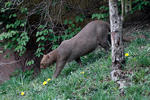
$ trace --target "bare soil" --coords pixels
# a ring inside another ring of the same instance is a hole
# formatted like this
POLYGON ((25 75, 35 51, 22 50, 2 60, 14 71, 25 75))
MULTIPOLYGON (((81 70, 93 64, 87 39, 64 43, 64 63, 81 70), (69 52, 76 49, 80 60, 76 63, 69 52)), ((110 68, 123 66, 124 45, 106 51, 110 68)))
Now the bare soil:
POLYGON ((3 49, 1 47, 0 49, 1 53, 0 54, 0 84, 4 82, 5 80, 9 80, 10 78, 10 77, 15 70, 21 68, 21 65, 18 60, 17 62, 15 59, 14 53, 9 50, 8 50, 3 53, 3 49))

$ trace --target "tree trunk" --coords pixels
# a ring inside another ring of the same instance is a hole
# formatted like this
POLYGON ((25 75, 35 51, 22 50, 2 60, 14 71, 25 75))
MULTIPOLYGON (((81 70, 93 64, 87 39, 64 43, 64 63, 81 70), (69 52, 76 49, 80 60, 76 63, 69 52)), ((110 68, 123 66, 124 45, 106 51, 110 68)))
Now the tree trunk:
POLYGON ((121 15, 123 21, 124 21, 125 11, 125 0, 121 0, 122 13, 122 17, 121 15))
MULTIPOLYGON (((124 49, 122 39, 122 23, 121 16, 119 16, 118 12, 118 8, 117 4, 118 0, 109 0, 109 6, 110 20, 111 30, 111 34, 112 50, 112 69, 111 76, 112 80, 116 81, 119 85, 120 86, 119 89, 124 90, 122 89, 126 86, 125 85, 123 78, 123 75, 121 70, 123 66, 121 65, 124 64, 125 60, 124 59, 124 49)), ((123 92, 122 90, 121 92, 123 92)))
POLYGON ((131 12, 132 6, 131 8, 132 4, 132 1, 130 0, 125 0, 125 11, 126 15, 130 10, 131 12))
POLYGON ((121 14, 122 12, 121 20, 124 22, 126 16, 129 12, 130 11, 132 10, 132 1, 130 0, 121 0, 121 6, 122 10, 121 14))

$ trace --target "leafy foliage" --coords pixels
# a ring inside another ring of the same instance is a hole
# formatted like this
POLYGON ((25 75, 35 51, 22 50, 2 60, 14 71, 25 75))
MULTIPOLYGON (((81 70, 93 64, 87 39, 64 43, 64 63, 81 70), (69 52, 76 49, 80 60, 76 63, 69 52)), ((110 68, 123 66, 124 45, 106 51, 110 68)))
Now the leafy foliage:
POLYGON ((61 41, 69 39, 79 32, 81 29, 81 28, 76 26, 76 23, 79 23, 83 21, 83 18, 79 16, 77 16, 76 19, 76 21, 74 22, 70 20, 67 20, 67 18, 64 22, 64 25, 69 26, 64 30, 64 34, 56 35, 54 31, 52 29, 48 29, 46 26, 40 25, 38 29, 40 30, 36 33, 37 40, 36 38, 36 42, 38 43, 38 48, 35 53, 35 55, 39 57, 39 56, 43 55, 43 51, 45 50, 45 43, 50 42, 48 43, 52 43, 51 46, 52 44, 52 49, 56 49, 59 45, 60 43, 57 41, 61 40, 61 41))
POLYGON ((54 38, 53 30, 51 29, 46 29, 45 26, 41 25, 37 28, 41 30, 39 31, 37 31, 36 36, 36 42, 38 43, 38 47, 35 53, 36 56, 41 57, 39 56, 43 55, 43 51, 45 50, 44 45, 45 47, 45 42, 48 41, 48 42, 52 42, 52 41, 54 38))
POLYGON ((150 1, 148 0, 133 0, 132 3, 133 7, 132 8, 131 13, 133 13, 138 10, 144 10, 145 8, 150 6, 150 1))
MULTIPOLYGON (((12 2, 8 1, 9 2, 6 2, 4 7, 0 9, 1 17, 1 21, 4 26, 3 29, 4 29, 2 33, 0 35, 0 40, 4 41, 5 42, 4 49, 14 49, 14 51, 18 52, 21 56, 26 50, 26 44, 28 43, 29 39, 29 37, 26 30, 25 31, 26 21, 28 20, 21 19, 17 19, 17 17, 18 17, 16 13, 15 13, 11 10, 12 2)), ((26 13, 21 10, 18 12, 22 13, 26 13)))
MULTIPOLYGON (((0 9, 0 21, 2 25, 2 29, 0 31, 2 31, 2 33, 0 35, 0 40, 4 42, 0 42, 0 45, 4 47, 5 51, 7 49, 15 50, 14 51, 19 53, 20 56, 22 56, 26 51, 28 47, 29 41, 30 43, 35 36, 36 42, 30 45, 37 45, 37 48, 33 48, 35 52, 34 51, 34 56, 35 56, 39 57, 43 55, 43 53, 45 50, 45 48, 49 46, 49 49, 56 49, 60 43, 60 42, 64 40, 69 39, 75 35, 75 34, 81 30, 81 28, 76 26, 77 23, 79 23, 83 22, 84 18, 84 16, 76 16, 74 23, 72 20, 70 20, 66 19, 63 24, 65 26, 67 26, 67 28, 64 28, 64 29, 61 33, 57 34, 57 32, 53 31, 52 24, 48 22, 47 24, 39 24, 39 26, 33 30, 38 30, 34 33, 31 33, 29 22, 29 18, 26 17, 28 13, 28 9, 23 7, 20 7, 20 9, 16 8, 13 6, 11 1, 7 1, 9 2, 5 2, 5 6, 2 6, 0 9)), ((26 65, 29 65, 34 64, 34 62, 32 60, 27 63, 30 63, 26 65)))
POLYGON ((99 13, 92 14, 92 19, 96 18, 97 19, 107 20, 105 19, 108 18, 109 14, 109 7, 105 6, 102 6, 98 9, 100 9, 100 11, 104 12, 99 14, 99 13))

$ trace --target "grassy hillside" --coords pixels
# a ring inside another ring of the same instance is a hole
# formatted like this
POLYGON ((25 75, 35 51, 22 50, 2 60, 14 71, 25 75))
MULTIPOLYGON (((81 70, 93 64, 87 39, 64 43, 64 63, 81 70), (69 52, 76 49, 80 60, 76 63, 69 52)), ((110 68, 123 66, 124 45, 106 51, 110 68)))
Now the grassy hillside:
MULTIPOLYGON (((150 96, 150 40, 141 39, 137 39, 130 43, 125 43, 125 53, 129 53, 129 56, 125 58, 126 60, 126 64, 124 68, 125 72, 133 72, 133 74, 129 74, 128 77, 129 76, 132 82, 131 86, 126 88, 125 90, 126 94, 124 97, 120 97, 118 88, 117 84, 110 79, 111 65, 111 54, 110 52, 106 52, 103 50, 98 50, 86 56, 82 57, 82 61, 85 67, 81 68, 80 68, 78 64, 76 62, 72 62, 66 65, 60 76, 56 79, 53 79, 43 85, 43 82, 52 77, 53 73, 55 69, 54 65, 49 68, 42 70, 41 74, 36 78, 35 79, 31 79, 31 77, 32 71, 23 73, 19 71, 17 75, 13 76, 11 79, 0 86, 0 100, 111 100, 121 99, 130 100, 132 99, 137 100, 149 100, 150 96), (21 92, 25 93, 21 95, 21 92)), ((146 35, 146 37, 150 38, 149 32, 136 32, 138 33, 133 33, 133 35, 142 34, 146 35)))

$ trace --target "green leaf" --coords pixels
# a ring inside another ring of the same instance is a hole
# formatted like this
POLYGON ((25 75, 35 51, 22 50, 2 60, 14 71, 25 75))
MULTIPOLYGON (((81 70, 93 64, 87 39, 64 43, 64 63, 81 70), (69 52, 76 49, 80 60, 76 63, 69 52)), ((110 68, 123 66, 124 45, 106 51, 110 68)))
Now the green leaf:
POLYGON ((20 9, 21 13, 27 13, 28 9, 26 8, 22 8, 20 9))
POLYGON ((52 33, 54 31, 51 29, 47 30, 52 33))
POLYGON ((68 20, 66 19, 64 22, 65 26, 66 25, 68 24, 68 20))
POLYGON ((10 7, 12 4, 13 3, 9 1, 5 3, 5 7, 10 7))
POLYGON ((14 14, 13 13, 13 17, 16 17, 18 15, 14 14))
POLYGON ((44 25, 40 25, 38 28, 40 29, 44 29, 45 26, 44 25))
POLYGON ((73 23, 70 19, 68 23, 71 24, 73 23))
POLYGON ((41 41, 39 40, 44 40, 46 38, 43 36, 39 37, 38 37, 36 41, 37 42, 41 41))
POLYGON ((84 18, 83 16, 76 16, 75 21, 77 22, 75 23, 82 22, 83 22, 84 18))
POLYGON ((1 8, 1 12, 4 13, 6 10, 7 9, 1 8))
POLYGON ((34 60, 31 60, 27 62, 27 66, 29 66, 33 64, 34 64, 34 60))
POLYGON ((24 27, 25 25, 23 22, 20 26, 24 27))
POLYGON ((20 26, 18 25, 22 22, 20 20, 16 20, 14 24, 16 25, 14 26, 20 26))
POLYGON ((8 23, 6 26, 6 29, 9 29, 10 27, 10 25, 8 23))
POLYGON ((40 32, 37 32, 36 35, 37 38, 40 34, 40 32))
POLYGON ((72 24, 72 28, 75 28, 75 24, 72 24))
POLYGON ((44 40, 46 38, 43 36, 42 35, 41 40, 44 40))

